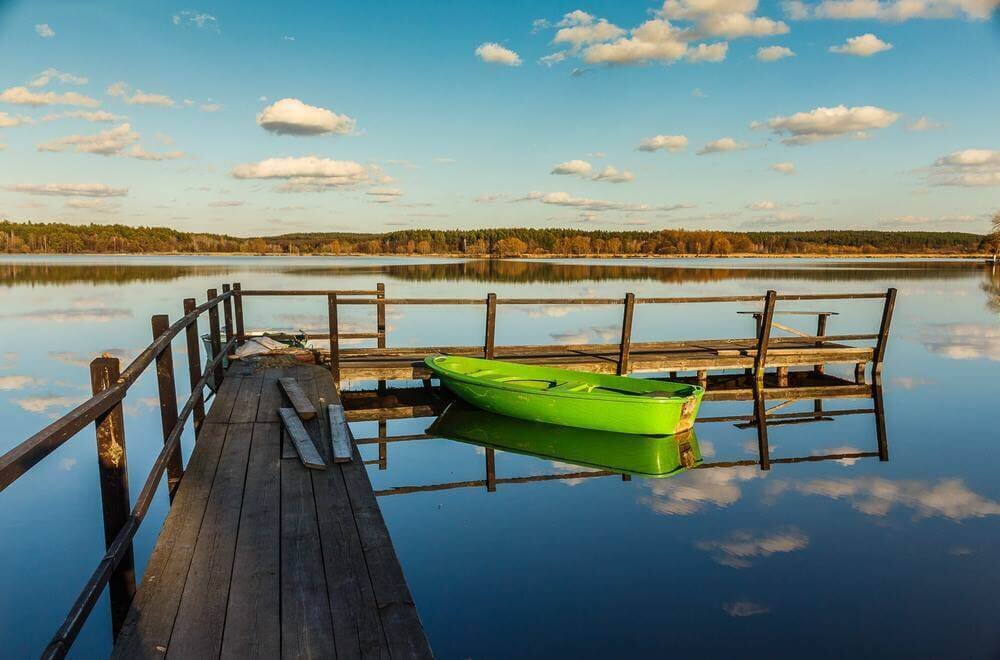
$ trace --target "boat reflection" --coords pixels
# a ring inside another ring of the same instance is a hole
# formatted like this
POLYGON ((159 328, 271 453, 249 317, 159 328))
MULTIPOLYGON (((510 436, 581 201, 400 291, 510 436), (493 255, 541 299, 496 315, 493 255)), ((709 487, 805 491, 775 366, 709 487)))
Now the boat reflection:
POLYGON ((692 467, 702 461, 694 429, 681 434, 659 436, 622 434, 526 421, 479 410, 462 401, 454 401, 427 430, 429 435, 490 448, 625 474, 647 477, 667 477, 692 467))
POLYGON ((618 476, 627 481, 634 475, 646 478, 672 476, 688 470, 720 469, 755 466, 768 471, 772 466, 833 460, 849 466, 863 459, 889 460, 882 386, 879 377, 870 385, 848 384, 837 386, 778 388, 741 388, 714 392, 711 399, 729 401, 747 401, 753 404, 750 414, 700 417, 691 433, 674 436, 627 436, 528 422, 481 411, 461 402, 444 400, 448 393, 432 388, 389 391, 378 398, 398 402, 397 406, 348 410, 349 421, 378 421, 378 436, 355 439, 358 445, 378 444, 378 458, 365 461, 383 471, 389 466, 388 447, 392 443, 444 438, 485 448, 485 479, 432 484, 399 486, 375 491, 378 496, 478 487, 494 493, 498 485, 618 476), (772 457, 768 435, 769 429, 780 426, 836 422, 840 417, 870 414, 874 422, 875 447, 871 450, 772 457), (726 423, 740 429, 756 431, 757 458, 704 462, 696 434, 708 425, 726 423), (526 476, 496 477, 495 452, 499 450, 581 467, 580 471, 526 476), (439 416, 424 433, 391 436, 387 434, 387 420, 435 415, 439 416), (827 402, 842 399, 868 399, 871 407, 837 408, 827 402), (811 410, 790 411, 786 408, 801 401, 812 401, 811 410))

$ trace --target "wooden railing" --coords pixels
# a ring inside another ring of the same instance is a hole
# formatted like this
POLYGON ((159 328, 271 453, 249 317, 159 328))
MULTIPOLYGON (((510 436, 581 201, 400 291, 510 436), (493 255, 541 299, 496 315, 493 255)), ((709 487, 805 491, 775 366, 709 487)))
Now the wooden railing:
POLYGON ((198 306, 194 299, 183 300, 184 315, 172 324, 165 314, 151 317, 153 341, 122 371, 118 359, 106 355, 91 361, 92 397, 0 457, 0 492, 91 423, 95 424, 106 552, 43 653, 44 658, 64 658, 105 587, 110 587, 113 634, 120 629, 136 589, 132 542, 154 498, 165 471, 171 502, 184 473, 179 442, 190 417, 197 438, 205 417, 203 388, 211 382, 217 388, 224 377, 222 363, 243 334, 241 302, 235 295, 241 285, 224 285, 222 295, 214 289, 207 291, 207 301, 198 306), (132 505, 128 484, 127 455, 123 403, 130 388, 147 368, 155 362, 163 445, 132 505), (171 341, 184 331, 192 393, 178 411, 171 341), (197 321, 207 311, 213 355, 202 368, 197 321), (223 305, 224 339, 219 321, 219 306, 223 305), (236 306, 235 330, 232 310, 234 298, 236 306))
MULTIPOLYGON (((826 335, 826 312, 815 312, 819 317, 816 335, 795 332, 795 340, 814 341, 819 346, 826 342, 875 340, 872 357, 873 375, 881 372, 897 290, 893 288, 881 293, 780 294, 772 290, 761 296, 641 297, 627 292, 623 298, 500 298, 492 292, 484 298, 385 298, 385 286, 380 283, 375 290, 255 290, 237 291, 237 300, 251 296, 318 296, 327 298, 329 329, 327 333, 305 333, 309 339, 328 339, 330 343, 330 371, 336 383, 341 381, 340 339, 378 338, 378 348, 386 348, 385 320, 387 307, 391 305, 404 306, 414 305, 455 306, 483 305, 485 312, 485 334, 482 350, 483 358, 492 359, 496 353, 497 307, 503 305, 579 305, 584 306, 621 305, 623 309, 621 335, 618 347, 617 374, 629 373, 632 344, 632 328, 635 305, 650 304, 749 303, 763 304, 757 320, 753 373, 758 381, 763 379, 777 303, 783 301, 880 300, 884 303, 878 333, 826 335), (375 305, 377 312, 377 333, 340 333, 338 316, 340 306, 375 305)), ((604 346, 592 345, 587 348, 596 349, 604 346)))

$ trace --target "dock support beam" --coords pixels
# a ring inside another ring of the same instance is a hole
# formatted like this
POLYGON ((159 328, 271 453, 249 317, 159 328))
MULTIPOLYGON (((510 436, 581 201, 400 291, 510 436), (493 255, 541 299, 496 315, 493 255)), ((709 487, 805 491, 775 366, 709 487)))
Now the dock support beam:
POLYGON ((237 342, 237 346, 242 346, 246 341, 243 311, 243 304, 241 287, 241 283, 233 283, 234 299, 234 304, 235 318, 237 342))
POLYGON ((633 293, 626 293, 624 300, 624 307, 620 346, 619 358, 617 368, 617 374, 621 376, 628 374, 630 366, 629 363, 631 339, 635 297, 633 293))
MULTIPOLYGON (((234 336, 233 321, 232 297, 228 297, 223 303, 224 319, 225 342, 227 345, 234 336)), ((232 290, 229 284, 223 284, 222 289, 223 293, 228 293, 232 290)), ((234 347, 229 354, 227 355, 233 355, 235 350, 234 347)))
POLYGON ((497 301, 497 297, 495 293, 488 293, 486 301, 486 325, 485 330, 484 353, 485 359, 493 359, 495 354, 496 307, 497 301))
MULTIPOLYGON (((822 313, 817 316, 817 324, 816 337, 824 337, 826 334, 828 315, 824 313, 822 313)), ((823 374, 825 370, 825 365, 821 363, 814 366, 814 373, 819 374, 823 374)), ((821 347, 823 342, 821 340, 816 342, 816 347, 821 347)))
POLYGON ((340 365, 338 308, 337 295, 330 293, 328 297, 329 332, 330 354, 330 371, 334 381, 335 386, 339 389, 340 385, 340 365))
MULTIPOLYGON (((112 543, 130 517, 130 505, 127 464, 122 404, 120 400, 109 410, 95 419, 98 461, 106 548, 110 550, 112 543)), ((123 624, 136 589, 133 548, 130 544, 121 561, 109 580, 113 635, 117 636, 123 624)), ((101 356, 90 364, 93 395, 97 395, 116 384, 120 375, 119 359, 101 356)))
POLYGON ((487 447, 485 451, 486 477, 486 482, 487 492, 496 492, 496 486, 495 453, 495 449, 487 447))
MULTIPOLYGON (((202 376, 202 369, 200 353, 200 341, 197 318, 187 326, 185 332, 190 384, 193 392, 202 376)), ((196 439, 199 434, 205 417, 204 396, 197 399, 194 405, 193 416, 193 425, 196 439)), ((183 310, 185 315, 192 313, 196 307, 196 300, 192 298, 183 300, 183 310)))
MULTIPOLYGON (((379 282, 376 286, 376 299, 379 301, 376 306, 377 340, 377 348, 386 348, 387 337, 386 336, 386 326, 385 283, 379 282)), ((386 391, 387 382, 384 380, 377 381, 377 390, 381 393, 386 391)))
POLYGON ((758 438, 759 464, 761 470, 770 470, 770 466, 769 443, 768 439, 766 401, 762 384, 758 381, 754 387, 754 420, 756 427, 758 438))
MULTIPOLYGON (((171 345, 167 344, 155 359, 162 432, 165 444, 177 423, 178 415, 177 398, 171 345)), ((167 477, 168 493, 171 503, 183 475, 183 467, 179 442, 167 460, 167 477)), ((152 335, 154 341, 169 330, 170 323, 167 315, 154 315, 151 319, 152 335)))
POLYGON ((768 290, 765 299, 764 308, 758 326, 758 331, 757 344, 753 370, 754 374, 755 382, 759 384, 763 382, 766 359, 766 355, 768 347, 776 301, 777 293, 773 290, 768 290))
POLYGON ((873 375, 881 374, 885 351, 895 303, 897 293, 897 289, 893 288, 887 290, 877 342, 873 355, 873 375))

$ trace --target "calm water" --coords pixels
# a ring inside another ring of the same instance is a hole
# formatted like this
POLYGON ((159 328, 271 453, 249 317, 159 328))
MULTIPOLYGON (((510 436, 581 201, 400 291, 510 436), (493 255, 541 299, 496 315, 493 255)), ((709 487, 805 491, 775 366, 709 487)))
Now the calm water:
MULTIPOLYGON (((1000 398, 1000 279, 976 263, 774 260, 632 260, 616 262, 464 262, 453 260, 219 258, 7 259, 0 260, 0 408, 3 452, 89 395, 88 361, 103 351, 129 360, 150 341, 149 316, 180 313, 181 299, 234 280, 249 288, 368 288, 383 280, 390 296, 574 296, 759 294, 770 287, 788 293, 900 290, 883 380, 889 462, 872 458, 777 464, 767 473, 752 465, 692 470, 666 479, 574 478, 435 490, 381 496, 379 500, 433 648, 439 657, 665 656, 870 657, 995 657, 1000 650, 1000 565, 1000 494, 997 411, 1000 398)), ((93 436, 84 431, 0 495, 0 648, 11 657, 37 654, 55 629, 104 551, 93 436)), ((389 443, 383 466, 368 466, 376 490, 484 480, 484 449, 447 439, 389 443)), ((621 310, 607 308, 500 308, 497 343, 616 341, 621 310)), ((748 336, 753 322, 732 305, 642 306, 636 312, 634 340, 748 336)), ((772 459, 876 451, 876 428, 872 414, 770 428, 772 459)), ((481 343, 482 309, 389 308, 389 345, 481 343)), ((147 374, 126 398, 129 467, 134 491, 142 482, 161 441, 154 380, 147 374)), ((245 306, 249 328, 325 328, 324 304, 318 299, 254 299, 245 306)), ((698 424, 697 443, 706 463, 754 460, 757 454, 756 432, 726 423, 698 424)), ((803 303, 785 308, 837 310, 830 333, 870 332, 878 325, 878 302, 803 303)), ((566 462, 497 451, 497 478, 574 474, 582 469, 566 462)), ((106 600, 99 604, 73 650, 80 657, 106 654, 111 644, 106 600)), ((162 488, 135 544, 141 572, 167 508, 162 488)), ((749 415, 751 402, 706 402, 702 416, 749 415)), ((389 420, 388 435, 422 434, 433 419, 389 420)), ((373 330, 370 310, 358 306, 342 319, 345 329, 373 330)), ((871 400, 823 401, 826 411, 871 407, 871 400)), ((376 422, 354 424, 358 437, 377 435, 376 422)), ((377 445, 363 446, 365 459, 378 459, 377 445)), ((174 345, 179 374, 183 364, 182 341, 174 345)), ((812 400, 782 410, 812 410, 812 400)))

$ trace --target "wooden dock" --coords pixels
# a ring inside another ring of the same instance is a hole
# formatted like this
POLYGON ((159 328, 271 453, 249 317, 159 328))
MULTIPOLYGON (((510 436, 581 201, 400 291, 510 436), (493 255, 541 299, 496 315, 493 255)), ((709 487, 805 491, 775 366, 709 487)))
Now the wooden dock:
POLYGON ((236 362, 227 372, 201 428, 198 441, 116 643, 113 655, 118 658, 382 657, 405 658, 431 657, 431 652, 364 467, 354 447, 355 461, 334 464, 326 411, 340 400, 327 370, 316 366, 269 368, 256 373, 246 363, 236 362), (283 396, 276 380, 283 376, 295 377, 319 413, 305 424, 327 464, 326 470, 308 470, 294 453, 282 448, 277 412, 283 396))

